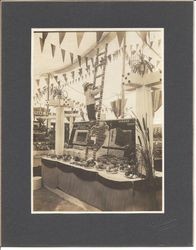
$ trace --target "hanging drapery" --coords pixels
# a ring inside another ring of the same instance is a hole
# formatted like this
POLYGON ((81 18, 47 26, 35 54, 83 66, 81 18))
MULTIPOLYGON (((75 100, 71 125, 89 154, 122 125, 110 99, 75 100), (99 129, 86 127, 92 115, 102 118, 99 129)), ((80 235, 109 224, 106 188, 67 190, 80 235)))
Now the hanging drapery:
POLYGON ((151 90, 149 87, 143 86, 141 87, 136 89, 136 115, 140 122, 142 122, 143 118, 146 119, 147 119, 147 126, 149 129, 149 134, 151 146, 153 145, 153 106, 152 101, 151 90))
POLYGON ((160 90, 156 90, 152 92, 152 99, 153 105, 153 109, 154 115, 156 111, 161 107, 162 103, 162 91, 160 90))
MULTIPOLYGON (((121 112, 122 108, 121 109, 122 105, 122 99, 120 98, 116 99, 118 100, 113 101, 110 103, 111 105, 112 110, 116 117, 117 118, 119 118, 121 116, 121 112)), ((124 107, 125 107, 127 99, 125 99, 124 102, 124 107)))
POLYGON ((156 64, 156 68, 160 63, 160 60, 157 60, 156 64))

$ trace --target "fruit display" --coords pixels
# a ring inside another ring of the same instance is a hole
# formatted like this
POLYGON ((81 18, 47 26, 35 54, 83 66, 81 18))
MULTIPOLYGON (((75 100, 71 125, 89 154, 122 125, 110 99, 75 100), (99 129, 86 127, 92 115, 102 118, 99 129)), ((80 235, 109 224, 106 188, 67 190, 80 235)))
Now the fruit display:
POLYGON ((79 155, 71 156, 70 152, 68 153, 67 153, 62 156, 51 154, 49 157, 52 159, 56 158, 55 159, 59 160, 61 159, 65 162, 67 162, 71 164, 89 169, 93 168, 98 171, 104 171, 109 174, 115 174, 120 173, 121 177, 123 174, 125 177, 133 179, 138 177, 137 172, 137 166, 138 165, 134 164, 133 160, 129 160, 128 158, 119 158, 115 156, 111 155, 103 155, 99 157, 98 157, 96 161, 92 158, 90 158, 86 160, 82 159, 79 155))
POLYGON ((111 164, 106 167, 106 172, 114 174, 118 173, 118 167, 115 165, 111 164))
POLYGON ((56 157, 56 155, 55 154, 51 154, 50 157, 50 158, 55 159, 56 157))
POLYGON ((70 161, 72 159, 71 155, 63 155, 63 161, 70 161))
POLYGON ((106 165, 104 163, 98 162, 96 166, 96 169, 100 171, 102 171, 106 169, 106 165))
POLYGON ((91 158, 87 160, 85 166, 87 168, 92 168, 96 166, 96 161, 95 161, 91 158))

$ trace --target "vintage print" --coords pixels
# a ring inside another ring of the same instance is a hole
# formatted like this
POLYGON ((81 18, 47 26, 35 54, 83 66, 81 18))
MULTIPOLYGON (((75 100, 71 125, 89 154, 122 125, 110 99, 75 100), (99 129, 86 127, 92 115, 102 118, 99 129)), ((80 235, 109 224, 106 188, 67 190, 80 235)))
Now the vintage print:
POLYGON ((164 80, 164 30, 156 28, 99 29, 32 29, 32 85, 32 108, 31 112, 32 134, 31 198, 32 204, 31 213, 164 213, 164 80))

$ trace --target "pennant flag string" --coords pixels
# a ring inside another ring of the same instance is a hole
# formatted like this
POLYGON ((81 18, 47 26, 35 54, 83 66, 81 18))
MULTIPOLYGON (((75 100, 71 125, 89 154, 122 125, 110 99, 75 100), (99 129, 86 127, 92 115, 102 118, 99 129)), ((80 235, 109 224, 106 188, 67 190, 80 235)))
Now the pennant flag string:
POLYGON ((42 34, 42 38, 45 43, 45 41, 48 35, 48 32, 43 32, 42 34))
POLYGON ((74 78, 75 72, 73 70, 71 73, 73 80, 74 78))
POLYGON ((70 52, 70 57, 72 65, 73 63, 73 55, 74 57, 73 53, 70 52))
POLYGON ((63 74, 63 75, 65 82, 67 82, 67 78, 66 74, 63 74))
POLYGON ((78 49, 80 45, 83 37, 84 36, 84 32, 76 32, 77 39, 78 47, 78 49))
POLYGON ((53 58, 55 54, 55 52, 56 46, 52 44, 51 43, 52 56, 53 58))
POLYGON ((41 52, 43 52, 44 44, 44 42, 42 38, 40 38, 40 42, 41 52))
POLYGON ((65 52, 67 52, 63 49, 61 49, 61 52, 63 63, 65 59, 65 52))
POLYGON ((91 58, 91 62, 93 67, 94 67, 94 58, 91 58))
POLYGON ((125 32, 116 32, 118 40, 119 46, 120 47, 122 43, 122 41, 125 36, 125 32))
POLYGON ((59 32, 59 44, 61 44, 65 36, 66 32, 59 32))
POLYGON ((85 57, 86 67, 88 66, 88 57, 85 57))
POLYGON ((98 43, 101 39, 103 32, 96 32, 97 37, 97 41, 98 43))
POLYGON ((82 68, 79 68, 79 74, 81 77, 82 73, 82 68))
POLYGON ((58 76, 54 76, 55 81, 58 83, 58 76))
POLYGON ((81 56, 78 55, 78 60, 80 68, 81 66, 81 56))

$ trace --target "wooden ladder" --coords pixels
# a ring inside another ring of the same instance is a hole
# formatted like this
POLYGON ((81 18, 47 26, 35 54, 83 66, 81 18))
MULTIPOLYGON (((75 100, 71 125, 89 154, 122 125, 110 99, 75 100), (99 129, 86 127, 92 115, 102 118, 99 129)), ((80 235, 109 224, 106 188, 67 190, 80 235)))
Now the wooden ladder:
MULTIPOLYGON (((86 150, 85 155, 85 159, 87 159, 88 155, 90 139, 91 139, 90 131, 93 125, 94 127, 95 125, 95 138, 97 139, 99 128, 99 121, 100 123, 102 105, 103 93, 105 77, 105 73, 107 60, 107 52, 108 44, 105 45, 105 49, 104 51, 100 53, 99 51, 99 47, 97 50, 95 63, 94 68, 94 79, 93 84, 96 88, 98 80, 99 81, 101 81, 100 87, 101 87, 100 93, 99 97, 94 100, 96 100, 97 112, 97 118, 95 124, 89 124, 89 128, 87 142, 86 150), (101 74, 99 71, 102 71, 101 74)), ((93 147, 93 160, 97 159, 96 158, 96 154, 97 150, 96 147, 93 147)))

